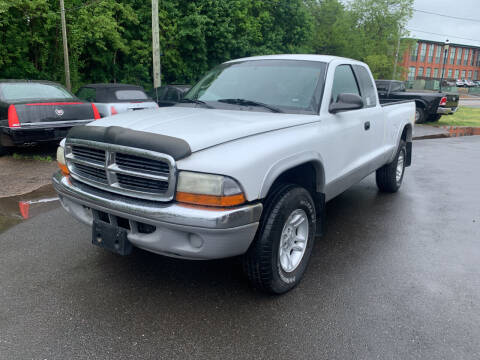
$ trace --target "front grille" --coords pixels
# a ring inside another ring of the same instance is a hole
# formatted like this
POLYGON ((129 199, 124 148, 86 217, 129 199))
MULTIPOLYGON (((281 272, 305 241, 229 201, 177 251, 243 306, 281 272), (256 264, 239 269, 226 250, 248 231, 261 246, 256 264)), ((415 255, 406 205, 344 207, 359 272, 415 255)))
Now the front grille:
POLYGON ((168 188, 168 182, 156 180, 141 178, 129 175, 121 174, 117 174, 118 183, 123 187, 129 189, 134 190, 138 190, 142 191, 147 189, 153 192, 164 193, 168 188))
POLYGON ((82 160, 98 162, 99 163, 104 163, 105 161, 105 151, 103 150, 98 149, 79 146, 72 146, 72 154, 77 158, 82 160))
POLYGON ((176 183, 175 160, 168 155, 146 150, 117 145, 73 139, 68 139, 65 149, 65 155, 68 167, 73 178, 81 182, 112 192, 128 196, 151 200, 168 201, 172 200, 176 183))
POLYGON ((169 164, 163 161, 148 159, 137 156, 119 153, 117 152, 115 162, 120 168, 147 171, 160 174, 168 174, 169 170, 169 164))
POLYGON ((108 184, 106 173, 104 169, 101 169, 92 167, 77 163, 77 164, 74 165, 75 172, 84 177, 88 178, 93 181, 97 181, 103 183, 108 184))

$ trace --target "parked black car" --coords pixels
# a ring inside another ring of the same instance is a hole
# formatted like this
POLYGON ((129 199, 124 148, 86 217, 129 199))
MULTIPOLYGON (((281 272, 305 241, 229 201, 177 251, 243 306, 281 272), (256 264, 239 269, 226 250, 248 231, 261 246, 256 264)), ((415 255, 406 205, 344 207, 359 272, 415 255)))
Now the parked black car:
POLYGON ((414 100, 416 104, 416 123, 422 123, 427 121, 431 122, 439 120, 442 115, 449 115, 455 113, 458 107, 459 98, 459 94, 453 94, 433 92, 414 92, 406 91, 405 82, 393 80, 376 80, 376 84, 379 97, 382 102, 392 102, 402 100, 414 100))
POLYGON ((34 144, 41 142, 56 141, 61 140, 73 126, 85 124, 100 118, 98 111, 94 105, 79 99, 57 83, 46 81, 12 80, 0 80, 0 154, 13 147, 34 144))
POLYGON ((165 85, 158 88, 153 89, 149 94, 151 98, 155 100, 160 107, 172 106, 178 103, 190 89, 192 85, 165 85))

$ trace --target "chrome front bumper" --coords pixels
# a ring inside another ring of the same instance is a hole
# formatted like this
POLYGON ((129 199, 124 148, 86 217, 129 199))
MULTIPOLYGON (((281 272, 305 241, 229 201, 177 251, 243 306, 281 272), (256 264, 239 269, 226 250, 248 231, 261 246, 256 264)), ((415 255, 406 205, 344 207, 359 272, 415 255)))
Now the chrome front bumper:
POLYGON ((147 200, 135 199, 103 191, 78 182, 57 172, 53 177, 53 185, 59 196, 64 209, 80 221, 91 226, 93 222, 93 214, 92 209, 106 213, 111 218, 119 217, 129 221, 128 239, 135 246, 156 253, 168 256, 192 259, 212 259, 230 257, 245 253, 253 240, 258 226, 263 207, 261 203, 251 204, 225 210, 190 207, 173 203, 164 204, 147 200), (138 224, 143 224, 155 225, 155 230, 150 233, 142 233, 138 231, 138 224))

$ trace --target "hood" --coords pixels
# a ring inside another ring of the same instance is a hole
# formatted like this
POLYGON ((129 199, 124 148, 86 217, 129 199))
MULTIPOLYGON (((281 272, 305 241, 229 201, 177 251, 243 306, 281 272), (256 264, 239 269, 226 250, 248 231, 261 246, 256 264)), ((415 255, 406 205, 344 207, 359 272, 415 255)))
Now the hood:
POLYGON ((198 151, 212 146, 261 133, 310 123, 318 120, 318 116, 312 115, 259 112, 236 110, 226 110, 183 107, 169 107, 156 109, 127 112, 92 122, 88 126, 100 126, 104 127, 117 126, 129 129, 180 138, 188 143, 192 152, 198 151))

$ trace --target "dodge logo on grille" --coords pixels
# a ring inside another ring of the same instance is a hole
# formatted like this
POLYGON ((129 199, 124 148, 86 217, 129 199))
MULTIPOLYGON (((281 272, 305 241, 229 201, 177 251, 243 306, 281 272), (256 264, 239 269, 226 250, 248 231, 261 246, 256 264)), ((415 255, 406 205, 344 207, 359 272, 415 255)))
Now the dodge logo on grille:
POLYGON ((62 109, 55 109, 55 111, 56 115, 61 116, 64 114, 64 110, 62 109))

